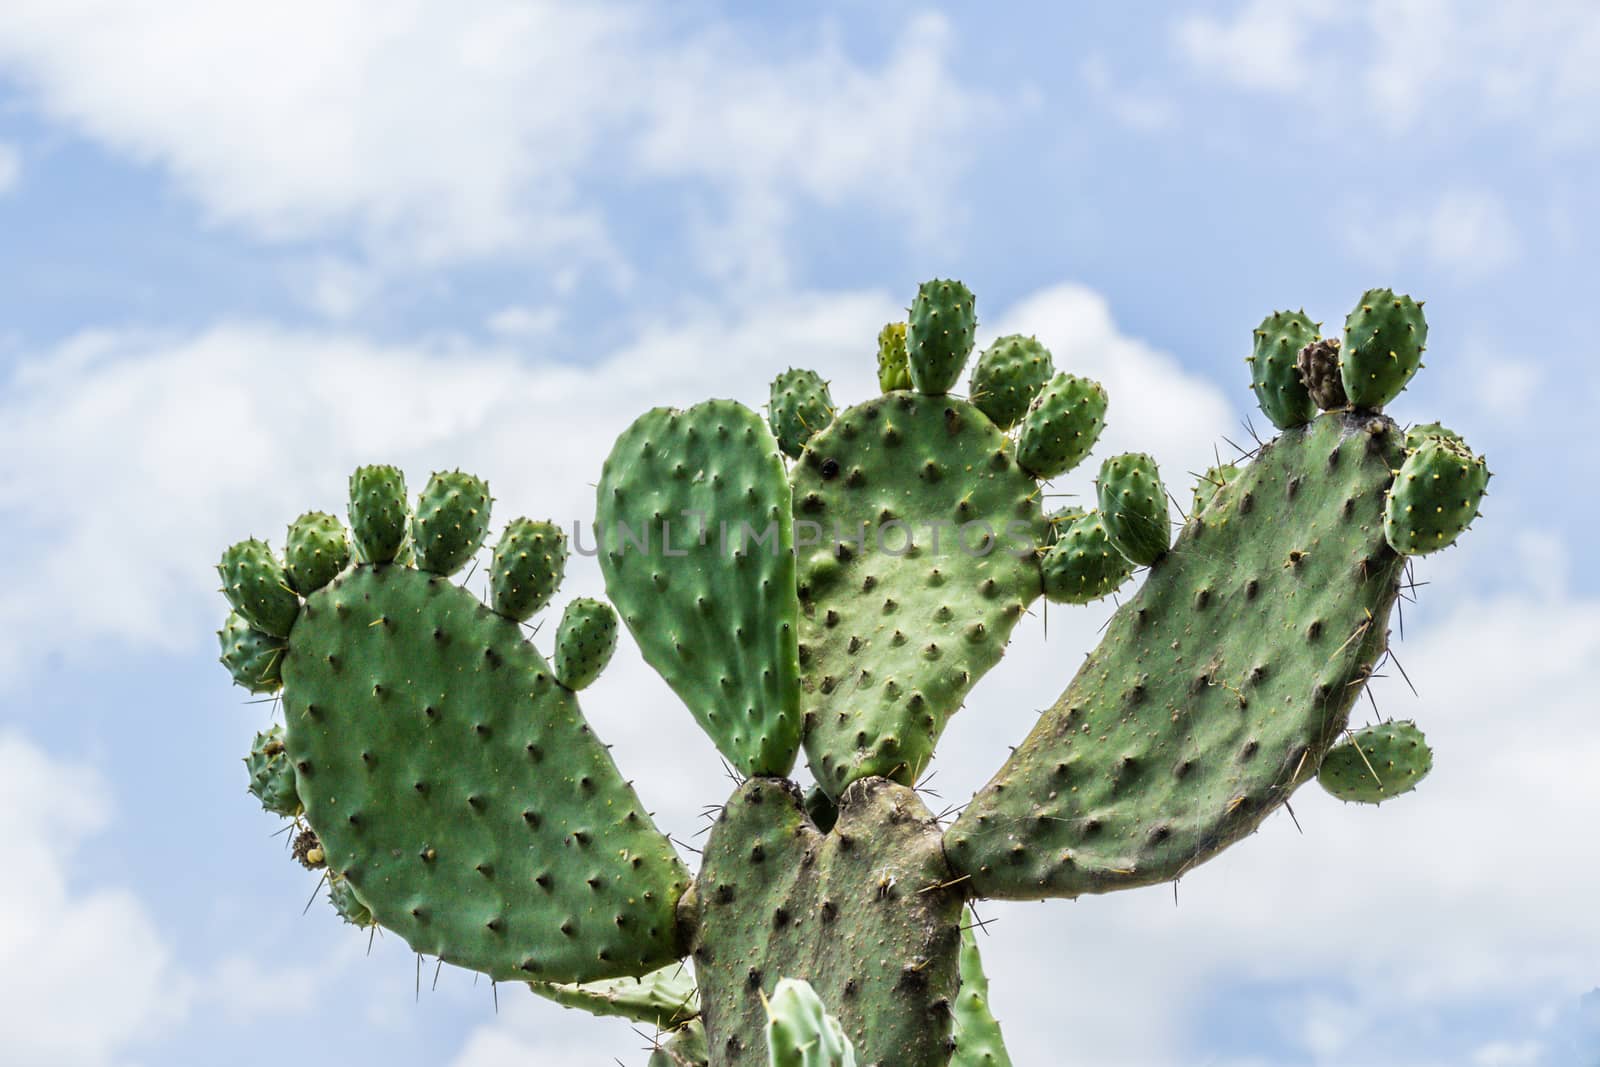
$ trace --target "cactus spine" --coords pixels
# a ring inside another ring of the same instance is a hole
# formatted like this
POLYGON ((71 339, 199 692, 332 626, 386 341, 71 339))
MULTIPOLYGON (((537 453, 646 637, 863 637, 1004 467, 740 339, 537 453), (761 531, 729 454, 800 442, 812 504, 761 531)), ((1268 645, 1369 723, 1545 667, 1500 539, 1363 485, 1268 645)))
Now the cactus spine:
POLYGON ((349 523, 310 511, 289 527, 284 562, 253 538, 229 548, 218 566, 230 612, 219 635, 223 666, 250 693, 281 692, 285 722, 256 736, 246 759, 249 790, 270 813, 297 821, 294 856, 328 878, 331 904, 351 924, 389 929, 416 949, 569 1005, 658 1027, 651 1067, 1009 1067, 965 908, 973 899, 1071 897, 1172 880, 1239 840, 1312 778, 1341 800, 1374 804, 1412 790, 1433 765, 1422 731, 1407 721, 1348 730, 1351 708, 1387 648, 1389 616, 1407 558, 1451 545, 1477 515, 1489 470, 1458 435, 1433 422, 1404 433, 1380 411, 1415 373, 1427 334, 1420 303, 1381 289, 1363 295, 1340 340, 1323 340, 1304 313, 1274 312, 1255 331, 1251 385, 1279 437, 1199 478, 1187 520, 1173 539, 1166 488, 1151 456, 1129 452, 1101 464, 1095 508, 1043 513, 1043 484, 1087 459, 1105 423, 1107 396, 1097 382, 1056 370, 1035 339, 1002 337, 978 359, 965 400, 955 393, 976 332, 975 300, 959 281, 923 284, 905 322, 879 335, 879 396, 840 411, 815 373, 790 370, 774 381, 767 420, 730 399, 645 413, 619 437, 596 486, 599 558, 610 603, 581 597, 567 605, 548 662, 521 626, 550 603, 565 573, 567 540, 555 524, 514 518, 493 549, 486 604, 447 578, 483 545, 492 502, 486 482, 461 472, 434 475, 412 507, 398 468, 363 466, 350 477, 349 523), (1086 604, 1128 583, 1148 567, 1057 702, 950 827, 935 820, 915 791, 944 729, 1036 599, 1086 604), (607 666, 619 619, 739 775, 692 877, 584 717, 576 696, 607 666), (789 776, 802 751, 815 784, 806 792, 789 776))

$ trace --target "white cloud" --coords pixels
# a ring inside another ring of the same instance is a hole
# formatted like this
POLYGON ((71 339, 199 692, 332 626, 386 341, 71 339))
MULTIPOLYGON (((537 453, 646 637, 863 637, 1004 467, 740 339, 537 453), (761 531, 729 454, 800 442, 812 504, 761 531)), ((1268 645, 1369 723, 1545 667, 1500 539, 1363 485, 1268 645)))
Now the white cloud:
POLYGON ((22 168, 20 152, 12 145, 0 140, 0 196, 4 196, 15 188, 20 179, 22 168))
POLYGON ((1321 0, 1247 0, 1225 15, 1187 15, 1173 22, 1176 49, 1202 74, 1240 88, 1298 98, 1351 132, 1381 129, 1396 134, 1420 127, 1448 128, 1463 122, 1514 125, 1548 147, 1593 142, 1591 114, 1600 94, 1600 16, 1587 0, 1566 0, 1530 5, 1509 5, 1490 0, 1366 0, 1341 5, 1321 0))
POLYGON ((1165 131, 1171 128, 1176 118, 1176 110, 1171 99, 1165 95, 1151 90, 1122 84, 1115 78, 1103 57, 1091 56, 1080 66, 1080 75, 1093 96, 1118 122, 1130 128, 1149 133, 1165 131))
POLYGON ((77 855, 86 841, 109 826, 113 808, 101 776, 86 768, 57 762, 14 732, 0 732, 0 841, 5 841, 5 876, 0 879, 0 1042, 7 1064, 22 1067, 90 1067, 122 1063, 133 1047, 183 1020, 191 991, 190 982, 173 964, 171 950, 137 898, 123 888, 83 882, 77 855))
POLYGON ((782 272, 777 236, 796 197, 827 203, 857 201, 909 220, 933 217, 960 165, 958 150, 980 110, 979 98, 956 84, 948 67, 949 31, 937 17, 914 18, 880 64, 857 64, 830 40, 785 57, 770 58, 730 31, 690 29, 657 9, 625 3, 567 4, 491 0, 464 8, 354 0, 297 0, 256 9, 188 2, 130 6, 110 0, 16 0, 0 7, 0 68, 10 68, 48 114, 122 153, 167 169, 216 219, 268 239, 290 240, 355 233, 385 259, 453 260, 507 254, 558 257, 627 278, 596 185, 619 192, 642 182, 653 196, 678 197, 668 180, 689 179, 707 193, 703 232, 739 232, 750 254, 713 270, 782 272))
POLYGON ((543 337, 555 330, 560 323, 562 316, 560 307, 553 304, 539 307, 509 306, 489 316, 486 325, 493 334, 512 340, 527 340, 543 337))
POLYGON ((1181 49, 1195 65, 1243 87, 1281 92, 1299 90, 1315 75, 1307 53, 1308 39, 1335 6, 1320 0, 1248 0, 1231 20, 1199 15, 1186 15, 1175 22, 1174 35, 1181 49))
POLYGON ((1419 259, 1457 277, 1470 280, 1485 278, 1515 262, 1521 253, 1521 238, 1501 196, 1485 188, 1446 187, 1430 197, 1431 203, 1379 210, 1366 203, 1345 209, 1346 225, 1341 235, 1344 246, 1353 257, 1372 266, 1390 271, 1405 262, 1419 259))

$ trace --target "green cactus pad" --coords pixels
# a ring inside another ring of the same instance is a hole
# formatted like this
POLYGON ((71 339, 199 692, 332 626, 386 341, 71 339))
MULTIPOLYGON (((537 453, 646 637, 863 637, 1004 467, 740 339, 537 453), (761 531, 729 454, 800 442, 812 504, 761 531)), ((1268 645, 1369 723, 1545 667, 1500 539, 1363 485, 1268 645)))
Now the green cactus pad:
POLYGON ((1305 346, 1319 339, 1317 326, 1304 312, 1275 311, 1267 316, 1254 331, 1252 353, 1247 359, 1251 369, 1252 385, 1260 407, 1274 425, 1282 430, 1305 424, 1316 415, 1317 409, 1298 371, 1297 357, 1305 346))
POLYGON ((857 1067, 854 1047, 837 1019, 829 1014, 811 985, 803 980, 784 978, 779 980, 766 1006, 768 1017, 766 1032, 769 1067, 857 1067))
POLYGON ((736 402, 714 399, 684 411, 658 408, 637 419, 619 438, 603 468, 597 495, 599 560, 609 594, 645 658, 671 686, 727 759, 745 775, 788 773, 799 747, 800 729, 794 562, 788 479, 777 444, 762 418, 736 402))
POLYGON ((1437 436, 1424 440, 1404 461, 1389 495, 1385 515, 1385 533, 1392 548, 1405 555, 1424 555, 1451 546, 1475 519, 1490 476, 1485 460, 1454 440, 1437 436))
POLYGON ((434 473, 418 498, 416 510, 411 520, 411 538, 416 554, 416 564, 420 569, 447 576, 453 574, 473 556, 482 545, 489 526, 491 503, 487 482, 472 475, 456 471, 434 473))
POLYGON ((336 517, 321 511, 311 511, 300 516, 288 528, 285 543, 285 569, 289 586, 301 596, 307 596, 324 586, 348 564, 351 554, 349 542, 343 525, 336 517))
POLYGON ((509 522, 494 551, 490 569, 490 606, 499 614, 517 621, 524 621, 547 605, 563 580, 568 553, 565 535, 557 526, 549 522, 518 518, 509 522))
POLYGON ((906 344, 907 324, 903 322, 894 322, 885 325, 879 333, 878 342, 878 379, 881 391, 887 393, 898 390, 909 390, 912 386, 906 344))
POLYGON ((289 818, 300 816, 302 808, 296 789, 294 770, 286 756, 283 740, 283 727, 274 725, 266 731, 257 733, 245 762, 249 777, 248 791, 255 796, 267 812, 289 818))
POLYGON ((910 310, 906 330, 906 344, 911 382, 919 392, 931 395, 944 395, 957 383, 974 344, 977 321, 973 293, 959 281, 937 279, 922 283, 910 310))
POLYGON ((223 554, 217 568, 223 584, 222 591, 233 609, 255 629, 270 636, 287 637, 300 609, 300 599, 289 586, 286 574, 267 543, 253 538, 231 546, 223 554))
POLYGON ((989 1006, 989 987, 978 950, 971 911, 964 912, 959 964, 960 991, 954 1003, 952 1036, 956 1046, 948 1067, 1011 1067, 1011 1061, 1005 1047, 999 1023, 989 1006))
POLYGON ((358 467, 350 476, 348 512, 358 560, 367 563, 395 562, 403 544, 409 542, 409 518, 405 477, 398 468, 386 464, 358 467))
POLYGON ((1120 587, 1132 574, 1135 566, 1110 542, 1100 512, 1085 513, 1065 524, 1055 522, 1057 539, 1041 556, 1044 596, 1057 603, 1086 604, 1110 594, 1120 587))
POLYGON ((796 542, 801 554, 801 638, 807 751, 812 772, 833 797, 854 779, 877 774, 911 785, 927 765, 937 738, 974 683, 1000 659, 1012 628, 1041 589, 1035 548, 1047 535, 1036 484, 1011 459, 1005 436, 973 406, 959 399, 897 392, 845 411, 811 443, 793 471, 796 542))
POLYGON ((1426 345, 1427 325, 1421 304, 1389 289, 1374 289, 1366 292, 1346 320, 1344 340, 1340 357, 1340 373, 1349 402, 1356 408, 1378 410, 1398 396, 1421 365, 1421 355, 1426 345))
POLYGON ((1092 450, 1104 427, 1108 401, 1106 391, 1098 382, 1061 372, 1052 378, 1033 401, 1022 422, 1016 445, 1017 460, 1024 469, 1041 479, 1055 478, 1075 468, 1092 450))
POLYGON ((282 687, 280 668, 286 644, 284 639, 263 633, 253 628, 238 611, 230 613, 218 635, 221 661, 236 683, 252 693, 263 694, 275 692, 282 687))
POLYGON ((1025 415, 1034 399, 1055 374, 1051 354, 1036 338, 1019 335, 1007 335, 996 340, 979 356, 972 373, 969 388, 970 400, 1001 429, 1009 429, 1025 415))
POLYGON ((699 1015, 699 1002, 693 975, 681 960, 640 977, 624 977, 582 984, 535 982, 527 983, 534 993, 567 1007, 582 1010, 597 1016, 626 1018, 663 1030, 679 1027, 699 1015))
POLYGON ((1412 721, 1399 721, 1365 728, 1331 748, 1324 758, 1318 776, 1319 784, 1334 797, 1347 802, 1375 804, 1412 791, 1432 768, 1432 752, 1421 730, 1412 721))
POLYGON ((1207 469, 1197 481, 1192 492, 1191 515, 1200 515, 1217 495, 1219 490, 1224 488, 1241 474, 1241 468, 1233 464, 1221 464, 1207 469))
POLYGON ((609 604, 589 598, 577 598, 569 603, 563 615, 557 634, 554 661, 555 677, 560 684, 574 691, 584 689, 597 678, 609 661, 616 647, 618 634, 616 616, 609 604))
POLYGON ((1341 341, 1337 338, 1316 339, 1302 348, 1296 358, 1297 372, 1313 403, 1323 411, 1342 409, 1350 404, 1344 389, 1340 368, 1341 341))
POLYGON ((951 1003, 956 996, 961 886, 953 883, 940 848, 938 827, 914 791, 876 777, 853 783, 840 800, 838 824, 829 835, 817 833, 804 813, 797 788, 782 779, 752 779, 729 800, 709 837, 698 886, 694 957, 705 1023, 715 1040, 714 1060, 727 1067, 765 1065, 763 995, 770 997, 780 977, 804 978, 835 1011, 863 1066, 946 1067, 951 1003))
POLYGON ((1412 426, 1406 432, 1406 448, 1408 452, 1414 452, 1430 439, 1439 438, 1457 445, 1463 448, 1467 448, 1465 440, 1460 434, 1446 427, 1441 423, 1436 421, 1412 426))
POLYGON ((1079 519, 1091 512, 1080 506, 1065 506, 1050 513, 1047 517, 1048 528, 1046 539, 1046 545, 1052 545, 1058 542, 1061 536, 1079 519))
POLYGON ((1250 832, 1319 767, 1384 646, 1403 563, 1383 538, 1383 506, 1401 448, 1401 432, 1387 418, 1330 413, 1275 440, 1185 528, 1172 550, 1155 565, 1139 592, 1117 612, 1070 686, 953 826, 946 838, 946 853, 977 895, 1025 899, 1116 890, 1173 879, 1250 832))
POLYGON ((1130 453, 1108 458, 1102 465, 1097 480, 1098 504, 1105 531, 1111 542, 1127 559, 1138 565, 1151 565, 1169 549, 1172 536, 1168 496, 1154 459, 1145 453, 1130 453))
POLYGON ((340 877, 330 878, 329 891, 329 902, 344 921, 357 927, 366 928, 376 925, 375 920, 370 910, 361 901, 348 881, 340 877))
POLYGON ((791 457, 798 457, 809 439, 832 420, 834 409, 827 383, 814 371, 791 369, 776 377, 771 386, 769 405, 769 424, 774 436, 783 452, 791 457))
POLYGON ((381 925, 400 934, 415 951, 506 980, 586 981, 647 972, 679 957, 673 910, 687 883, 687 873, 583 718, 573 695, 559 686, 515 622, 490 612, 466 591, 439 576, 395 566, 358 566, 309 599, 284 661, 286 744, 308 820, 319 836, 331 869, 348 880, 381 925))
POLYGON ((657 1046, 649 1060, 648 1067, 708 1067, 709 1060, 705 1030, 699 1021, 695 1020, 675 1031, 665 1043, 657 1046))

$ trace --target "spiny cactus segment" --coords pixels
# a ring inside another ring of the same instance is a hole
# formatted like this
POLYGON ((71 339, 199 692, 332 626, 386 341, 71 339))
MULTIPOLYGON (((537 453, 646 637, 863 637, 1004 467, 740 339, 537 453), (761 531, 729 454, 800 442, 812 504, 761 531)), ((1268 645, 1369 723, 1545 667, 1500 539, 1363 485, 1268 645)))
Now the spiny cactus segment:
POLYGON ((1414 790, 1432 768, 1432 752, 1421 730, 1411 721, 1385 723, 1363 729, 1330 749, 1322 763, 1317 779, 1324 789, 1338 799, 1349 802, 1376 804, 1414 790))
POLYGON ((1098 382, 1066 373, 1060 373, 1051 378, 1030 404, 1016 441, 1016 457, 1021 466, 1038 479, 1048 480, 1070 472, 1091 452, 1104 428, 1108 401, 1106 391, 1098 382))
POLYGON ((906 333, 906 341, 910 378, 917 391, 928 395, 943 395, 956 385, 974 344, 977 322, 974 296, 960 281, 934 280, 922 284, 909 312, 906 333))
POLYGON ((324 586, 349 563, 351 552, 349 542, 344 526, 334 515, 312 510, 300 516, 289 526, 285 541, 285 569, 290 588, 300 596, 307 596, 324 586))
POLYGON ((585 688, 597 678, 609 661, 616 647, 618 634, 616 616, 609 604, 589 598, 577 598, 569 603, 564 613, 557 633, 554 666, 556 680, 566 688, 576 691, 585 688))
POLYGON ((491 504, 487 484, 480 478, 457 471, 434 473, 420 495, 409 528, 419 569, 446 576, 453 574, 471 558, 482 545, 488 529, 491 504))
POLYGON ((684 411, 658 408, 637 419, 619 438, 603 467, 596 495, 599 560, 608 593, 646 659, 671 686, 724 755, 743 775, 788 774, 799 747, 801 731, 794 540, 788 479, 777 441, 761 417, 734 401, 713 400, 684 411))
POLYGON ((396 561, 409 532, 409 515, 405 477, 398 468, 386 464, 359 467, 350 477, 348 513, 358 558, 363 562, 377 564, 396 561))
POLYGON ((1346 319, 1344 340, 1340 353, 1341 379, 1350 404, 1359 409, 1380 410, 1398 395, 1422 365, 1421 356, 1426 346, 1427 327, 1421 303, 1387 289, 1373 289, 1365 293, 1346 319))
POLYGON ((490 605, 496 613, 520 622, 526 620, 546 606, 564 578, 568 552, 564 532, 551 522, 517 518, 508 523, 494 551, 490 571, 490 605))
POLYGON ((790 457, 798 457, 809 439, 832 420, 834 409, 827 383, 815 371, 791 369, 773 380, 769 402, 769 425, 783 452, 790 457))
POLYGON ((906 342, 907 324, 903 322, 893 322, 883 326, 878 338, 878 378, 880 390, 885 393, 912 388, 906 342))
POLYGON ((989 983, 983 968, 976 938, 977 924, 969 908, 963 915, 962 939, 959 959, 960 991, 953 1005, 953 1049, 949 1067, 1012 1067, 999 1024, 989 1004, 989 983))
POLYGON ((1055 374, 1051 354, 1036 338, 1019 335, 1009 335, 997 339, 981 354, 972 371, 970 385, 970 400, 1002 430, 1010 430, 1026 413, 1033 400, 1055 374))
POLYGON ((283 744, 283 727, 275 725, 256 735, 245 760, 249 777, 248 791, 258 799, 266 812, 289 818, 299 817, 303 809, 296 791, 296 778, 283 744))
POLYGON ((1316 415, 1316 408, 1298 369, 1298 356, 1304 347, 1318 339, 1318 327, 1303 312, 1275 311, 1264 319, 1254 332, 1254 342, 1251 355, 1247 359, 1252 377, 1251 386, 1262 410, 1278 429, 1288 429, 1308 423, 1316 415))
POLYGON ((1102 465, 1096 483, 1099 508, 1108 537, 1130 562, 1139 565, 1151 565, 1169 549, 1172 535, 1167 493, 1154 458, 1145 453, 1129 453, 1108 458, 1102 465))
POLYGON ((493 550, 486 605, 447 578, 484 543, 491 502, 486 483, 460 472, 434 475, 412 509, 397 467, 361 467, 350 477, 350 538, 332 515, 309 511, 289 527, 283 564, 263 541, 230 547, 219 567, 231 611, 219 635, 222 663, 250 693, 282 693, 283 723, 257 735, 246 759, 250 790, 270 813, 295 820, 294 858, 328 878, 332 904, 349 923, 394 931, 417 951, 531 988, 560 1003, 661 1028, 650 1067, 748 1067, 857 1061, 879 1067, 1008 1067, 964 906, 977 898, 1074 897, 1176 879, 1249 833, 1312 777, 1340 799, 1372 804, 1415 788, 1433 757, 1415 724, 1389 722, 1346 736, 1348 713, 1388 647, 1388 621, 1408 558, 1451 545, 1477 515, 1489 470, 1458 435, 1434 422, 1403 432, 1379 411, 1414 374, 1427 335, 1420 304, 1382 289, 1364 294, 1341 339, 1322 339, 1305 313, 1274 312, 1255 332, 1251 383, 1279 437, 1198 477, 1185 523, 1173 540, 1166 489, 1152 457, 1130 452, 1102 463, 1093 507, 1043 512, 1044 483, 1083 463, 1099 439, 1109 405, 1099 383, 1061 371, 1033 338, 1001 337, 976 362, 965 400, 953 394, 976 333, 974 300, 964 284, 934 280, 879 338, 879 396, 840 411, 815 373, 790 369, 773 384, 768 420, 729 399, 645 413, 617 441, 598 481, 596 537, 609 600, 572 600, 554 636, 553 667, 525 638, 522 624, 551 602, 565 573, 568 541, 555 523, 513 519, 493 550), (1036 598, 1087 604, 1129 584, 1148 567, 1058 701, 949 828, 934 820, 913 787, 931 764, 940 735, 1036 598), (742 779, 714 822, 695 882, 580 712, 576 695, 604 668, 617 640, 617 616, 742 779), (806 792, 788 777, 802 746, 814 784, 806 792))

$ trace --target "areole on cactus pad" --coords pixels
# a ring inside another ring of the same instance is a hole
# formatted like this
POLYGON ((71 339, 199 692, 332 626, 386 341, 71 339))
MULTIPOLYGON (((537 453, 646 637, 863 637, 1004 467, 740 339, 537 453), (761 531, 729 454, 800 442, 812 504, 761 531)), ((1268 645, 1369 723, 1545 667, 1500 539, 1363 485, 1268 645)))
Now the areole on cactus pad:
POLYGON ((597 480, 596 534, 607 597, 573 599, 541 654, 522 625, 549 606, 566 572, 568 541, 557 523, 515 518, 486 553, 492 500, 487 482, 458 470, 433 475, 412 506, 399 468, 366 465, 349 478, 350 537, 333 514, 309 511, 290 524, 281 561, 266 542, 248 538, 224 552, 219 569, 230 610, 219 636, 221 663, 250 694, 281 693, 282 719, 252 739, 246 786, 268 812, 295 822, 294 855, 328 881, 331 904, 349 924, 394 932, 416 951, 529 989, 559 1004, 655 1028, 651 1066, 1009 1067, 967 907, 981 898, 1075 897, 1179 878, 1243 837, 1313 778, 1336 798, 1370 805, 1411 792, 1434 761, 1415 723, 1380 722, 1352 732, 1351 709, 1388 650, 1388 620, 1410 558, 1451 546, 1477 517, 1489 470, 1459 434, 1431 422, 1404 432, 1380 411, 1416 373, 1428 331, 1420 301, 1370 289, 1331 339, 1303 312, 1273 311, 1250 336, 1251 387, 1279 436, 1198 476, 1175 538, 1157 458, 1135 451, 1103 460, 1094 505, 1045 512, 1050 482, 1088 459, 1106 422, 1107 392, 1022 334, 993 339, 960 391, 980 323, 975 297, 960 281, 934 280, 875 339, 879 395, 840 409, 819 374, 789 368, 773 381, 766 418, 733 399, 643 413, 618 439, 597 480), (1132 589, 1055 704, 950 826, 933 817, 917 792, 943 733, 1039 598, 1082 605, 1132 589), (582 713, 577 698, 608 666, 620 620, 738 777, 692 874, 582 713), (487 555, 486 603, 451 579, 456 569, 487 555))

